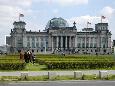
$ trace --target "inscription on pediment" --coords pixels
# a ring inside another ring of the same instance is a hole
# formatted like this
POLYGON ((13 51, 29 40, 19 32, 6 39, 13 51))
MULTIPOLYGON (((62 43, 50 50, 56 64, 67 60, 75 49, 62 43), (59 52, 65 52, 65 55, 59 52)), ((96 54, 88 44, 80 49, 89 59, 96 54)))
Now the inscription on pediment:
POLYGON ((57 30, 59 31, 54 31, 53 34, 74 34, 76 33, 70 30, 57 30))

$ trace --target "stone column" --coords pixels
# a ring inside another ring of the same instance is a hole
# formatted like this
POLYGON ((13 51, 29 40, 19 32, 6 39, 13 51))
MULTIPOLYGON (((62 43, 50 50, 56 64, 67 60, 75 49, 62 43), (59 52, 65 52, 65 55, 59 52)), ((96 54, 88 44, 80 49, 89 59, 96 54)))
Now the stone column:
POLYGON ((94 46, 94 37, 92 37, 92 49, 94 46))
POLYGON ((17 44, 17 37, 15 35, 14 38, 15 42, 13 46, 14 46, 14 52, 16 52, 17 44))
POLYGON ((84 38, 80 37, 80 44, 81 46, 80 47, 82 48, 82 39, 84 38))
POLYGON ((48 43, 48 47, 51 48, 51 36, 49 36, 48 43))
POLYGON ((106 44, 106 48, 108 48, 108 39, 109 39, 107 35, 106 44))
POLYGON ((69 47, 71 50, 71 35, 69 38, 69 47))
POLYGON ((108 48, 111 48, 111 38, 108 37, 108 48))
POLYGON ((52 43, 52 53, 54 49, 53 48, 54 44, 53 46, 53 36, 51 37, 52 41, 51 39, 52 43))
POLYGON ((61 49, 63 49, 63 36, 61 36, 61 49))
POLYGON ((37 50, 36 43, 36 37, 34 35, 34 50, 36 51, 37 50))
POLYGON ((59 41, 59 37, 57 35, 56 40, 57 40, 56 43, 57 45, 56 46, 58 50, 59 41))
POLYGON ((67 36, 65 36, 65 47, 67 50, 67 36))
POLYGON ((89 36, 89 49, 90 47, 91 41, 90 43, 91 39, 89 36))
POLYGON ((77 37, 75 35, 75 48, 77 48, 77 37))
POLYGON ((26 46, 25 42, 26 44, 25 40, 26 41, 24 34, 22 34, 22 47, 24 50, 26 46))
POLYGON ((101 48, 103 48, 103 42, 102 41, 103 37, 99 38, 101 39, 101 48))
POLYGON ((85 47, 86 49, 87 37, 87 36, 85 36, 85 47))
POLYGON ((41 52, 41 38, 39 36, 39 49, 41 52))

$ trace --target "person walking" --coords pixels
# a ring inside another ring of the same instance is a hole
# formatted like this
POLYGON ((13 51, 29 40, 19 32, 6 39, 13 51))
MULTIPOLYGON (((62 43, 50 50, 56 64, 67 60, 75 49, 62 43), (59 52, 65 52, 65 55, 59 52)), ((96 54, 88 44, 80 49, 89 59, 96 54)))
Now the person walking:
POLYGON ((31 54, 30 50, 27 51, 28 57, 28 61, 31 62, 32 58, 32 52, 31 54))
POLYGON ((35 57, 34 50, 32 50, 32 57, 33 65, 35 62, 35 57))
POLYGON ((30 62, 28 60, 28 55, 26 51, 24 54, 24 59, 26 63, 30 62))
POLYGON ((24 51, 22 50, 20 50, 20 60, 22 60, 23 62, 24 58, 24 51))

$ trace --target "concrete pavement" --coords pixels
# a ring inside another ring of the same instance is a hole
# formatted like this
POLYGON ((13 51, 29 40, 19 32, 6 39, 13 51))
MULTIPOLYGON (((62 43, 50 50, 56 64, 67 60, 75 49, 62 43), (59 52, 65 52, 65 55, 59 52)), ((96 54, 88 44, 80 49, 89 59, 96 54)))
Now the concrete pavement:
POLYGON ((0 83, 0 86, 115 86, 115 81, 46 81, 48 82, 44 81, 46 82, 16 82, 4 83, 0 83))
MULTIPOLYGON (((0 72, 0 76, 20 76, 22 72, 27 72, 28 74, 28 76, 37 76, 48 75, 48 72, 52 72, 51 71, 14 71, 12 72, 0 72)), ((86 75, 90 75, 94 74, 99 75, 99 71, 101 70, 79 70, 77 71, 82 71, 82 73, 86 75)), ((52 71, 54 72, 56 72, 57 75, 74 75, 74 71, 52 71)), ((110 74, 115 75, 115 70, 104 70, 108 72, 108 74, 110 74)))

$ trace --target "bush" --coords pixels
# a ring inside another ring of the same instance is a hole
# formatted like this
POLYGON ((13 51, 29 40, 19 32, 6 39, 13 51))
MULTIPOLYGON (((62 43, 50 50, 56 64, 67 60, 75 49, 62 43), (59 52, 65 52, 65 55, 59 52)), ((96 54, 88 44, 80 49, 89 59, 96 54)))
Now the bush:
POLYGON ((115 62, 104 62, 106 61, 101 62, 103 61, 99 62, 100 61, 96 62, 82 61, 75 62, 74 60, 74 62, 68 61, 60 61, 62 62, 58 61, 53 62, 55 61, 51 62, 48 61, 47 63, 47 61, 43 64, 46 64, 48 69, 95 69, 100 68, 98 69, 103 68, 113 68, 111 67, 115 66, 115 62))
POLYGON ((60 55, 50 55, 52 56, 48 55, 40 55, 39 57, 39 54, 36 58, 36 62, 42 65, 43 64, 45 64, 46 65, 48 69, 109 69, 114 67, 115 65, 115 61, 112 55, 101 55, 95 56, 97 55, 68 55, 64 56, 60 55))
POLYGON ((0 70, 20 70, 24 69, 26 65, 23 61, 19 59, 19 55, 5 55, 7 56, 0 57, 0 70))
POLYGON ((24 63, 12 63, 8 62, 10 63, 0 63, 0 70, 20 70, 24 69, 26 64, 24 63))

